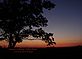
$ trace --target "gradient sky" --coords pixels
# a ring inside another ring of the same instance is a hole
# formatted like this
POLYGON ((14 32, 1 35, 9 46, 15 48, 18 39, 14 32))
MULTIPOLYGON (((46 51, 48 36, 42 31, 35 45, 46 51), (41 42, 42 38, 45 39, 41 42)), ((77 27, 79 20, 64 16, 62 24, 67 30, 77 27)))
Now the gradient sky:
POLYGON ((82 45, 82 0, 52 0, 52 2, 56 3, 56 8, 51 10, 51 11, 46 10, 48 11, 45 10, 45 15, 49 21, 48 23, 48 27, 46 28, 48 32, 54 32, 55 36, 54 34, 55 38, 55 40, 59 43, 60 41, 63 45, 63 43, 69 43, 70 46, 70 43, 79 43, 76 45, 82 45))
MULTIPOLYGON (((44 14, 47 18, 49 20, 48 25, 48 27, 44 28, 47 32, 51 32, 54 33, 54 37, 57 44, 56 46, 58 47, 69 46, 75 46, 82 45, 82 0, 49 0, 52 1, 54 3, 56 3, 56 8, 52 9, 51 11, 45 10, 44 9, 44 14)), ((33 43, 29 43, 31 44, 34 43, 33 46, 34 46, 35 43, 35 46, 39 45, 41 48, 41 46, 44 47, 45 45, 44 41, 42 44, 42 41, 29 41, 33 43), (40 43, 37 43, 38 42, 40 43)), ((24 41, 21 43, 17 45, 22 45, 22 43, 27 46, 30 45, 25 43, 27 41, 24 41)))

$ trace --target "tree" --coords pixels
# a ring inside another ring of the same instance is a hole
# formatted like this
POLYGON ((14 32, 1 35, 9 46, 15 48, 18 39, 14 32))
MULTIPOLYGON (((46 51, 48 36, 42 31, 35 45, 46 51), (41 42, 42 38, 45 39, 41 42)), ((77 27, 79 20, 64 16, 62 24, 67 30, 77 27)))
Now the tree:
MULTIPOLYGON (((13 41, 13 37, 15 37, 16 40, 20 35, 20 31, 23 29, 25 28, 23 27, 30 27, 26 30, 31 30, 27 32, 28 36, 29 34, 34 35, 35 35, 35 31, 33 31, 33 27, 35 27, 40 28, 38 27, 42 28, 40 27, 46 27, 47 25, 48 19, 47 21, 46 17, 43 16, 43 10, 44 8, 50 10, 55 7, 55 3, 54 5, 52 2, 45 0, 2 0, 4 1, 0 3, 0 28, 4 30, 6 32, 3 34, 7 35, 8 33, 9 39, 9 47, 12 48, 15 46, 18 41, 21 41, 19 40, 13 41)), ((22 32, 24 32, 23 30, 22 32)))

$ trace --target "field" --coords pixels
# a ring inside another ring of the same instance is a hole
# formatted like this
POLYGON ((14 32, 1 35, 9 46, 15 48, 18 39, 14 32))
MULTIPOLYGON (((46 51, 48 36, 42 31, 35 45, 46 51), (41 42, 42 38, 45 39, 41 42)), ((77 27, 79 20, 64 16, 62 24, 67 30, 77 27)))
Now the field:
POLYGON ((1 59, 7 58, 11 58, 9 59, 16 58, 30 58, 28 57, 33 58, 55 58, 53 59, 58 58, 66 58, 64 59, 71 58, 79 58, 77 59, 82 58, 81 55, 82 57, 82 46, 78 46, 76 47, 69 47, 55 48, 13 48, 15 49, 1 48, 0 51, 0 59, 3 58, 1 59))

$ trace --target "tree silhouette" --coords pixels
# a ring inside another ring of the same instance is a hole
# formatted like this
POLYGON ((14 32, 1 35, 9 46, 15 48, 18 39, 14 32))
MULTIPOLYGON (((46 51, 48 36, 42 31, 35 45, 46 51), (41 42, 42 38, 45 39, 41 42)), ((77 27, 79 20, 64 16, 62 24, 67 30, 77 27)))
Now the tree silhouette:
POLYGON ((47 0, 3 0, 3 2, 0 2, 0 28, 4 30, 5 33, 4 34, 5 38, 7 35, 9 39, 9 47, 12 48, 16 45, 17 42, 22 42, 21 38, 19 37, 21 37, 20 34, 21 34, 20 31, 22 31, 22 33, 34 36, 34 37, 39 36, 37 37, 43 36, 41 37, 45 36, 45 33, 43 29, 43 32, 38 31, 38 32, 35 30, 32 29, 35 27, 40 28, 39 30, 41 30, 41 26, 42 27, 46 27, 47 25, 48 19, 47 21, 46 17, 43 16, 43 12, 44 8, 50 10, 55 7, 55 6, 56 5, 51 2, 47 0), (26 27, 30 27, 25 31, 28 31, 26 32, 22 30, 26 27), (15 42, 14 40, 15 37, 15 42))

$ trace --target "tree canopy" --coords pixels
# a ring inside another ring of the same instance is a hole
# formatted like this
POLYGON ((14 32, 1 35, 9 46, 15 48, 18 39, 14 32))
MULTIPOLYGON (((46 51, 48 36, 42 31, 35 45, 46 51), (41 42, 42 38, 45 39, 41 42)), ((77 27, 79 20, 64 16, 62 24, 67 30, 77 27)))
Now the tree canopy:
POLYGON ((19 32, 23 29, 25 28, 23 27, 29 27, 30 30, 34 29, 32 28, 35 27, 40 28, 38 27, 42 28, 40 27, 45 27, 49 24, 46 23, 48 22, 47 18, 43 16, 43 12, 44 14, 43 10, 46 9, 50 10, 55 7, 55 3, 54 5, 51 1, 47 0, 3 0, 3 2, 0 2, 0 28, 4 30, 6 34, 7 33, 11 35, 8 36, 13 36, 10 34, 15 34, 13 35, 19 34, 19 32))

